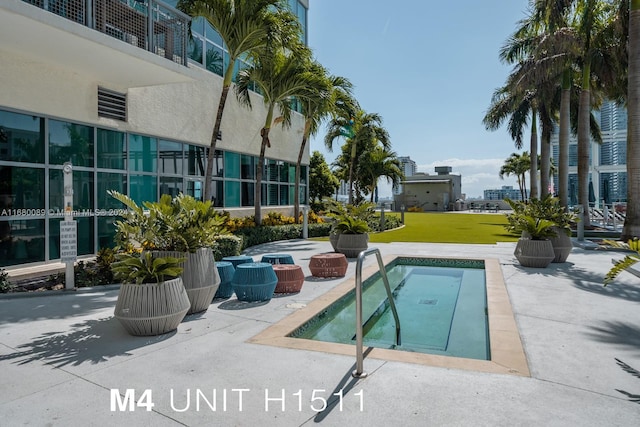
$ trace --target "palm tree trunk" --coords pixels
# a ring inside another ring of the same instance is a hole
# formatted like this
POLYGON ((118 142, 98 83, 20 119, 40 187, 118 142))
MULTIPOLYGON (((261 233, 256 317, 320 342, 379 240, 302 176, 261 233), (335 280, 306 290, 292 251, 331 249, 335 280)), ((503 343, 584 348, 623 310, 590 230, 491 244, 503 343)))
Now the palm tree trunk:
POLYGON ((536 113, 534 109, 532 112, 531 130, 530 151, 531 162, 530 173, 530 198, 537 198, 539 193, 538 192, 537 169, 538 169, 537 159, 538 155, 537 127, 536 113))
POLYGON ((583 66, 582 89, 580 95, 578 119, 578 202, 583 208, 583 218, 580 218, 586 228, 590 226, 588 193, 589 173, 590 117, 591 106, 590 91, 590 62, 587 60, 583 66))
POLYGON ((559 155, 558 168, 559 198, 560 205, 566 208, 568 207, 568 174, 569 164, 568 160, 569 144, 570 114, 570 101, 571 73, 568 68, 563 73, 561 100, 559 123, 559 155))
POLYGON ((629 54, 628 77, 628 101, 627 105, 628 113, 627 158, 627 206, 626 217, 621 238, 626 241, 631 238, 640 236, 640 180, 640 0, 631 0, 630 5, 628 50, 629 54))
POLYGON ((356 140, 351 141, 352 145, 349 172, 349 192, 348 203, 353 205, 353 183, 354 171, 356 155, 356 140))
POLYGON ((222 90, 220 98, 216 117, 210 142, 209 151, 207 157, 207 162, 205 175, 204 196, 205 201, 212 199, 212 181, 213 161, 217 142, 217 138, 220 131, 222 118, 232 79, 234 65, 233 61, 228 67, 225 73, 222 90))
POLYGON ((551 123, 543 123, 542 127, 541 144, 540 186, 540 198, 543 198, 549 194, 551 148, 550 143, 551 127, 551 123))
POLYGON ((294 193, 294 214, 295 224, 299 223, 300 201, 299 193, 300 183, 301 164, 303 156, 308 139, 309 134, 310 120, 308 119, 305 123, 305 128, 300 148, 296 165, 294 193))

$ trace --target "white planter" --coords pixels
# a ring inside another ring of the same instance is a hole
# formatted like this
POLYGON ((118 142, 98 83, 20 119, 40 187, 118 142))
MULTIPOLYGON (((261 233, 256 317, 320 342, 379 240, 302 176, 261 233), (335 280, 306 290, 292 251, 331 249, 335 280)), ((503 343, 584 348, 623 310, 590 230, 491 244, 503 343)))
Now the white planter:
POLYGON ((114 313, 115 317, 132 336, 146 336, 163 334, 175 330, 188 312, 190 305, 181 277, 160 283, 144 284, 122 284, 119 293, 114 313))
POLYGON ((514 254, 522 266, 528 267, 541 268, 547 267, 555 257, 552 244, 549 240, 534 240, 522 238, 518 240, 514 254))
POLYGON ((187 258, 182 265, 184 269, 182 276, 183 282, 191 305, 188 314, 197 313, 207 310, 220 284, 220 277, 214 261, 213 252, 211 248, 202 248, 193 253, 186 253, 174 251, 154 251, 154 256, 182 258, 187 258))
POLYGON ((337 246, 337 250, 348 258, 356 258, 360 252, 368 248, 368 233, 360 234, 344 234, 340 234, 337 246))

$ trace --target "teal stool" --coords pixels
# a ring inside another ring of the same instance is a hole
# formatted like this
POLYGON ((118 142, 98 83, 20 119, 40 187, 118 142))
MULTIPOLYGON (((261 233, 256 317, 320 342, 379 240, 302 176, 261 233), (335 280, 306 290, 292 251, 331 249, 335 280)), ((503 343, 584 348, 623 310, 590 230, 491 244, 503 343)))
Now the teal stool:
POLYGON ((232 286, 238 300, 250 302, 263 301, 269 301, 272 297, 278 280, 271 263, 244 263, 238 265, 235 271, 232 281, 232 286))
POLYGON ((231 297, 233 293, 233 287, 231 283, 235 272, 235 269, 232 263, 227 261, 221 261, 215 263, 220 276, 221 281, 218 289, 213 298, 222 298, 227 299, 231 297))
POLYGON ((238 265, 245 263, 253 263, 254 261, 252 257, 248 256, 241 255, 239 256, 229 256, 223 257, 221 261, 225 261, 230 262, 232 263, 234 268, 237 268, 238 265))
POLYGON ((292 256, 288 254, 267 254, 262 256, 261 262, 264 262, 272 264, 294 264, 292 256))

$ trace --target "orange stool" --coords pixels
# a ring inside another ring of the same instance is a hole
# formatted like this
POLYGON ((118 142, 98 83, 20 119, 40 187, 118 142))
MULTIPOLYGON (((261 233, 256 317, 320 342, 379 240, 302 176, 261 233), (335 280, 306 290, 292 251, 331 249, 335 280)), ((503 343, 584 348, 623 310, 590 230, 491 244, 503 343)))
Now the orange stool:
POLYGON ((292 264, 274 264, 273 269, 278 279, 278 281, 274 293, 293 293, 300 292, 302 286, 305 278, 301 266, 292 264))
POLYGON ((309 267, 313 276, 318 277, 342 277, 346 275, 348 264, 347 260, 344 254, 338 253, 328 253, 324 254, 319 254, 311 257, 309 267))

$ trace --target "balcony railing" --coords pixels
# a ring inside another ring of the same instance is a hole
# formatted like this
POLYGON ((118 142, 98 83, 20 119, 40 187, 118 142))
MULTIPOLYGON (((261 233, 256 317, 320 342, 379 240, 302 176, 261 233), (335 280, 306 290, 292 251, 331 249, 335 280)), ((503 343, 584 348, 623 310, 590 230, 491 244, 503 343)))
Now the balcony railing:
POLYGON ((22 0, 28 3, 70 20, 166 58, 172 61, 186 66, 188 57, 188 25, 191 18, 159 0, 22 0))

